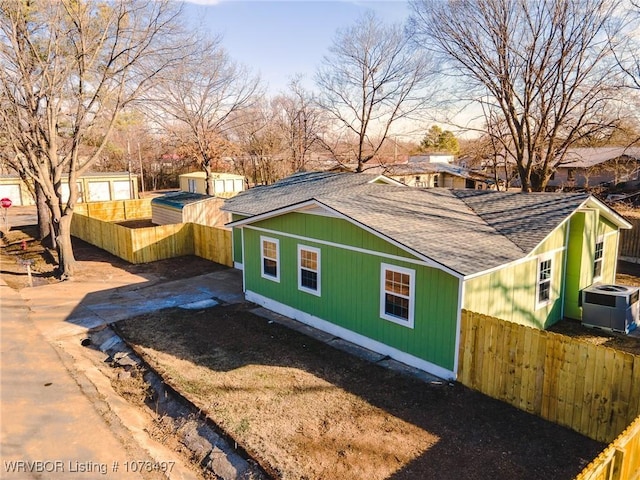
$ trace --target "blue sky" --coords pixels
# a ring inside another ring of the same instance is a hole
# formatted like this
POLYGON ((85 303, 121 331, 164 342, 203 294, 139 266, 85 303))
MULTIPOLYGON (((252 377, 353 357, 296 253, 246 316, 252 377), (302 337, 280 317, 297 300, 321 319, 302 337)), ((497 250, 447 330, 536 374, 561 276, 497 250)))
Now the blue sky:
POLYGON ((298 73, 303 74, 305 87, 312 88, 314 72, 332 43, 337 29, 351 26, 366 11, 372 9, 386 22, 403 22, 409 15, 408 3, 400 0, 392 1, 312 1, 300 0, 278 1, 269 0, 257 1, 233 0, 198 0, 186 3, 187 12, 191 22, 200 23, 209 31, 223 36, 223 45, 233 59, 247 66, 260 75, 269 88, 269 94, 275 94, 286 89, 289 79, 298 73))

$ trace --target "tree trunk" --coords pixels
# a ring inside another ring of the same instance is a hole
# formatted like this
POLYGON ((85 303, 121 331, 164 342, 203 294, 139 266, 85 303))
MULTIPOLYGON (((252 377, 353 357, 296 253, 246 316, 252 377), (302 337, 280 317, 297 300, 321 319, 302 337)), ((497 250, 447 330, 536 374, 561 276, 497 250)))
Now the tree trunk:
POLYGON ((537 192, 541 192, 545 191, 547 185, 550 178, 550 174, 548 173, 548 169, 544 170, 540 169, 532 171, 530 178, 530 186, 532 191, 537 192))
POLYGON ((58 255, 59 271, 60 279, 65 280, 71 278, 75 272, 76 261, 73 252, 71 238, 71 223, 73 212, 69 211, 68 213, 63 214, 57 223, 54 218, 54 228, 55 230, 58 255))
POLYGON ((527 193, 532 192, 531 185, 531 170, 524 167, 524 163, 522 159, 517 159, 518 167, 518 171, 520 179, 521 185, 521 191, 527 193))
MULTIPOLYGON (((46 197, 39 183, 35 182, 35 194, 38 222, 38 239, 42 241, 43 240, 51 235, 51 214, 48 206, 46 197)), ((49 247, 55 248, 54 244, 49 247)), ((53 237, 51 239, 53 242, 53 237)))
POLYGON ((213 182, 214 182, 210 165, 205 164, 204 163, 202 167, 206 175, 206 188, 205 193, 208 195, 213 195, 214 193, 214 187, 213 182))

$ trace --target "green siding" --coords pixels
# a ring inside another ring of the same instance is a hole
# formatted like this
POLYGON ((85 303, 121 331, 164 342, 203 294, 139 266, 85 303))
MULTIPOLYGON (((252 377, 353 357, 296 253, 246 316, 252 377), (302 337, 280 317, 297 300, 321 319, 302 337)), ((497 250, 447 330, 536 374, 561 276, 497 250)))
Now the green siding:
POLYGON ((603 263, 603 270, 601 282, 604 283, 615 283, 618 249, 618 233, 606 234, 604 238, 603 263))
POLYGON ((246 289, 342 327, 452 371, 454 366, 458 302, 458 279, 443 271, 423 265, 382 256, 378 252, 413 260, 405 251, 342 219, 298 213, 288 214, 258 222, 244 229, 246 289), (381 266, 382 262, 415 270, 415 308, 414 329, 380 318, 381 266), (298 290, 297 267, 297 248, 299 244, 317 248, 321 251, 321 297, 298 290), (260 235, 278 239, 280 250, 280 281, 276 282, 260 277, 260 235), (284 231, 305 239, 278 234, 273 231, 284 231), (305 238, 315 238, 331 245, 310 240, 305 238), (367 250, 358 252, 352 248, 367 250), (261 231, 254 228, 269 230, 261 231))
MULTIPOLYGON (((239 264, 243 264, 242 247, 242 228, 233 227, 232 231, 233 245, 233 262, 239 264)), ((232 221, 237 221, 247 217, 235 214, 232 214, 232 221)))
POLYGON ((407 258, 418 259, 404 250, 388 242, 345 220, 333 217, 294 212, 258 222, 252 225, 263 229, 286 232, 291 235, 295 235, 352 247, 364 249, 407 258))
POLYGON ((464 308, 473 311, 537 328, 547 328, 565 317, 581 320, 582 312, 579 302, 581 290, 593 283, 593 267, 596 238, 602 236, 604 240, 602 277, 599 281, 606 283, 614 283, 617 257, 618 230, 615 225, 600 216, 598 211, 586 209, 573 214, 570 219, 555 230, 524 260, 507 266, 499 270, 465 281, 464 308), (543 256, 548 252, 553 252, 552 302, 536 310, 536 293, 538 255, 543 256))
POLYGON ((546 328, 562 318, 562 308, 564 257, 563 249, 567 227, 566 223, 551 234, 543 243, 539 245, 529 257, 523 260, 465 282, 464 308, 476 312, 513 322, 541 329, 546 328), (540 259, 536 255, 545 255, 551 251, 552 273, 550 303, 536 309, 538 264, 540 259))
POLYGON ((595 243, 599 236, 603 236, 604 243, 602 276, 598 281, 604 283, 614 283, 617 257, 618 232, 616 227, 610 222, 599 215, 597 210, 586 210, 575 213, 571 220, 570 243, 571 247, 567 269, 567 293, 565 309, 565 316, 574 319, 582 319, 582 313, 579 300, 582 290, 594 283, 593 270, 595 243))

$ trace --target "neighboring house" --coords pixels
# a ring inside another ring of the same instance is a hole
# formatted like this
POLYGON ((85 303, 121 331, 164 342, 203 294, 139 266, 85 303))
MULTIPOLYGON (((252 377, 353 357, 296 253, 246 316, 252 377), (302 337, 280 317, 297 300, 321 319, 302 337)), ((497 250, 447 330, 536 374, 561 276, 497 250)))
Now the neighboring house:
POLYGON ((408 163, 452 163, 456 157, 452 154, 446 153, 431 153, 429 154, 413 155, 408 157, 408 163))
POLYGON ((598 148, 575 148, 568 150, 565 158, 549 181, 548 186, 562 188, 587 188, 602 185, 612 186, 622 182, 640 179, 640 148, 610 147, 602 147, 598 148))
POLYGON ((214 197, 197 193, 181 192, 174 192, 151 199, 152 223, 159 225, 186 223, 194 223, 207 226, 221 226, 229 221, 229 214, 220 210, 224 200, 214 197))
MULTIPOLYGON (((235 195, 245 189, 245 177, 238 175, 226 173, 213 173, 214 180, 213 184, 214 190, 211 194, 214 196, 227 198, 235 195)), ((206 194, 206 172, 194 172, 180 175, 179 176, 180 191, 195 193, 206 194)))
MULTIPOLYGON (((138 178, 134 175, 130 176, 129 172, 102 172, 86 174, 77 179, 78 195, 78 203, 132 199, 138 198, 138 178)), ((2 176, 0 180, 0 198, 8 197, 12 200, 14 205, 34 205, 35 201, 27 186, 18 176, 2 176)), ((67 201, 69 194, 68 178, 64 178, 61 184, 63 201, 67 201)))
MULTIPOLYGON (((597 147, 592 148, 573 148, 568 150, 563 160, 558 166, 547 184, 547 190, 557 191, 563 189, 567 190, 586 189, 601 186, 614 186, 621 182, 640 180, 640 147, 597 147)), ((510 186, 515 187, 520 185, 516 163, 512 157, 504 158, 498 164, 486 159, 482 164, 485 174, 494 177, 496 169, 499 178, 505 180, 508 173, 510 186)), ((463 162, 468 161, 464 157, 463 162)))
POLYGON ((475 189, 483 189, 494 188, 494 181, 489 177, 483 174, 474 172, 462 167, 445 163, 413 163, 389 165, 385 175, 401 182, 409 186, 424 188, 447 188, 462 189, 466 188, 475 189))
POLYGON ((233 214, 234 265, 242 270, 246 298, 271 310, 445 378, 456 378, 461 315, 463 308, 537 328, 546 328, 565 317, 580 318, 579 291, 595 282, 614 283, 619 230, 632 227, 624 218, 595 198, 586 194, 528 194, 473 190, 417 189, 401 185, 381 175, 318 172, 297 174, 269 186, 254 188, 226 201, 223 209, 233 214))

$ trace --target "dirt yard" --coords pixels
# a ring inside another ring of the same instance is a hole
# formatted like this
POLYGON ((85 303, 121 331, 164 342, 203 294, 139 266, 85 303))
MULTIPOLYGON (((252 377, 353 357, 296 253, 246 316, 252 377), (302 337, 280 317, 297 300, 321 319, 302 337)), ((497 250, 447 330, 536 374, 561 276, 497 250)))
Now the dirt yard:
MULTIPOLYGON (((429 384, 361 360, 250 312, 254 305, 246 304, 238 306, 220 306, 195 312, 172 309, 118 323, 119 329, 166 381, 192 401, 276 478, 295 479, 429 479, 474 479, 497 478, 530 479, 571 479, 599 453, 604 445, 472 391, 456 383, 429 384)), ((80 267, 78 275, 102 275, 117 267, 173 279, 197 275, 222 267, 192 256, 135 267, 83 242, 73 242, 80 267), (82 263, 91 261, 91 269, 83 269, 82 263)), ((52 255, 30 238, 34 230, 23 228, 24 244, 19 231, 11 231, 2 250, 0 275, 13 288, 28 288, 26 273, 18 259, 33 258, 34 285, 55 281, 52 255)))
MULTIPOLYGON (((38 241, 34 239, 37 230, 34 225, 24 227, 15 227, 0 238, 1 253, 0 258, 0 273, 8 285, 18 290, 29 286, 27 271, 24 260, 31 260, 32 282, 33 286, 43 285, 60 281, 55 277, 56 263, 56 252, 46 248, 38 241)), ((227 267, 194 256, 190 256, 154 262, 150 264, 133 265, 81 240, 73 238, 74 255, 78 262, 78 278, 107 276, 112 269, 121 269, 133 273, 151 273, 160 281, 192 277, 227 267)))
POLYGON ((458 384, 430 384, 393 372, 359 359, 251 313, 246 305, 242 307, 221 306, 187 315, 181 309, 169 310, 119 323, 122 333, 169 384, 179 390, 248 451, 273 477, 289 479, 477 479, 482 478, 571 479, 603 448, 601 444, 472 391, 458 384))

